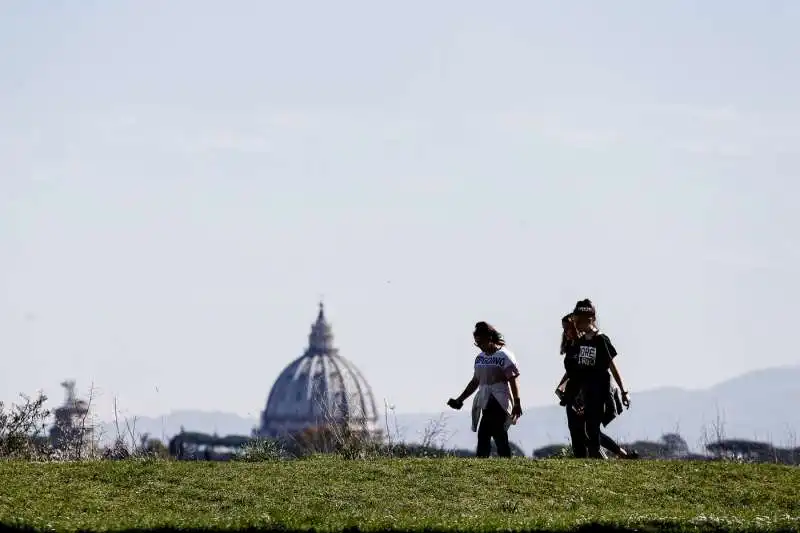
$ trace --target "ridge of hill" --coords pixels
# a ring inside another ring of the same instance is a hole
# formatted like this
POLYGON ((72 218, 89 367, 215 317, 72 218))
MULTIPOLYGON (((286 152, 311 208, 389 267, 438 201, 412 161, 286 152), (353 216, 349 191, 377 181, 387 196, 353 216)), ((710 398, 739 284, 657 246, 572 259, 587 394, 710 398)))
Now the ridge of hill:
MULTIPOLYGON (((632 406, 608 427, 607 432, 615 438, 627 442, 635 440, 656 440, 665 433, 680 433, 692 450, 699 451, 718 436, 765 441, 777 445, 800 446, 800 412, 792 407, 800 404, 800 366, 785 366, 749 372, 705 389, 691 390, 674 387, 662 387, 635 394, 632 406)), ((178 410, 159 417, 136 417, 136 434, 148 433, 151 437, 167 440, 184 428, 189 431, 226 435, 250 435, 259 420, 231 413, 178 410)), ((398 413, 389 415, 389 432, 409 442, 419 442, 431 420, 443 420, 448 447, 474 448, 475 435, 470 428, 470 418, 467 408, 456 413, 443 407, 440 411, 425 413, 398 413)), ((519 423, 510 430, 511 439, 529 453, 536 448, 550 444, 569 442, 563 408, 554 405, 528 408, 519 423)), ((107 435, 117 435, 114 423, 104 423, 102 430, 107 435)))

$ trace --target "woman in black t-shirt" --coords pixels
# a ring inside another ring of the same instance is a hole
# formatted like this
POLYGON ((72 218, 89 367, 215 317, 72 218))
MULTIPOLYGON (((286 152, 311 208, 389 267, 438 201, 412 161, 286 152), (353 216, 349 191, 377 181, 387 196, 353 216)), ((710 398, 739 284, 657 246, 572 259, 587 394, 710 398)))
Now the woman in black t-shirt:
MULTIPOLYGON (((617 352, 607 335, 598 330, 595 322, 596 314, 594 306, 589 299, 578 301, 572 314, 572 320, 578 335, 576 339, 566 345, 564 362, 567 380, 564 390, 564 397, 568 406, 583 406, 582 415, 585 437, 587 457, 601 458, 601 426, 610 421, 607 417, 610 395, 612 374, 618 384, 621 392, 621 403, 628 408, 630 404, 628 394, 625 390, 614 362, 617 352)), ((568 409, 568 416, 574 417, 569 427, 578 429, 579 421, 574 419, 576 414, 580 415, 580 410, 568 409)), ((576 457, 583 457, 582 446, 572 448, 576 457)), ((572 433, 580 442, 580 434, 572 433)))
MULTIPOLYGON (((565 393, 568 379, 566 372, 557 387, 555 392, 560 401, 560 405, 565 406, 572 447, 575 457, 586 457, 586 438, 583 400, 580 393, 568 403, 565 393)), ((579 336, 570 313, 562 318, 562 334, 560 350, 560 355, 565 355, 579 336)), ((608 435, 600 431, 600 446, 622 459, 636 459, 638 455, 635 450, 628 451, 624 449, 608 435)), ((621 411, 622 404, 617 389, 612 387, 609 391, 609 396, 604 413, 603 426, 607 426, 621 411)))

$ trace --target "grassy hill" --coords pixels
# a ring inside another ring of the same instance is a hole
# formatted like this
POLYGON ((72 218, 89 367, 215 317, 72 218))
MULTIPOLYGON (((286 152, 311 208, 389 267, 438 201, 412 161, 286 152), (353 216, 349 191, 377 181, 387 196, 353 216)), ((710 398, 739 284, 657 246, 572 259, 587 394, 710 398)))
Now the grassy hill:
POLYGON ((0 469, 0 523, 7 527, 49 530, 200 529, 234 529, 251 527, 334 530, 355 526, 362 530, 489 530, 573 530, 592 523, 647 530, 667 527, 674 530, 795 530, 800 529, 800 469, 794 467, 706 462, 690 462, 531 460, 400 459, 349 461, 328 456, 306 460, 247 463, 140 461, 57 463, 1 462, 0 469))

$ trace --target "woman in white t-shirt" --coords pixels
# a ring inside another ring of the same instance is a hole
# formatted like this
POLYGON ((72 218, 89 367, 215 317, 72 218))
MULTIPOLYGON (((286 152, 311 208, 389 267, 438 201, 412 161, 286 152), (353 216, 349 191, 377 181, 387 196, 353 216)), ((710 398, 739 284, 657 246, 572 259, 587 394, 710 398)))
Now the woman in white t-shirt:
POLYGON ((498 455, 502 457, 511 457, 511 452, 508 435, 508 429, 522 414, 518 383, 519 370, 515 356, 505 345, 502 335, 487 322, 477 322, 473 334, 475 345, 482 351, 475 357, 473 377, 459 397, 448 401, 448 405, 455 409, 461 409, 464 403, 477 389, 478 393, 473 401, 472 420, 472 430, 478 432, 477 457, 489 457, 491 449, 491 440, 494 439, 498 455))

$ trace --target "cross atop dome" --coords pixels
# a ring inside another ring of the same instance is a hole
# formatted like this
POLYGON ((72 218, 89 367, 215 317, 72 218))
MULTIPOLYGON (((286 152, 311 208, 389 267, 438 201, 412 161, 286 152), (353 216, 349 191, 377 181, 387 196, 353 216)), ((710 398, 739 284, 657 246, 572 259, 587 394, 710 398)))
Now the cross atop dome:
POLYGON ((316 322, 312 325, 311 332, 309 336, 309 354, 316 354, 325 353, 333 350, 333 337, 331 328, 325 317, 324 308, 324 304, 321 300, 319 303, 319 310, 316 322))

